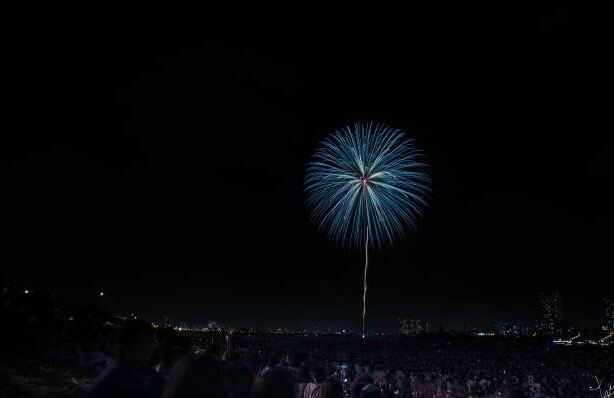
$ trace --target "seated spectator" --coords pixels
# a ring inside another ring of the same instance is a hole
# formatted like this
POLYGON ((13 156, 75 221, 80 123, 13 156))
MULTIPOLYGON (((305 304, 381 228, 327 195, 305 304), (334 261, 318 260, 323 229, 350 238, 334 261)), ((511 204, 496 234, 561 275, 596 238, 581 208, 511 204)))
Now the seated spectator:
POLYGON ((162 396, 164 398, 229 398, 229 392, 223 381, 222 363, 214 356, 207 354, 187 356, 179 360, 173 368, 162 396))
POLYGON ((144 364, 153 351, 155 342, 154 331, 150 324, 141 320, 130 320, 123 326, 119 340, 119 354, 116 362, 103 373, 95 382, 90 394, 91 398, 118 398, 127 397, 136 398, 149 396, 146 379, 144 375, 144 364))
POLYGON ((373 378, 369 374, 363 373, 357 376, 354 380, 350 387, 350 394, 351 398, 361 398, 362 389, 367 385, 373 383, 373 378))
POLYGON ((360 398, 380 398, 381 396, 381 392, 378 386, 372 383, 369 383, 362 388, 360 394, 360 398))
POLYGON ((249 398, 249 397, 254 379, 254 374, 247 365, 240 364, 238 362, 227 362, 225 365, 223 370, 224 374, 224 381, 225 381, 230 394, 230 398, 249 398))
POLYGON ((253 384, 250 397, 253 398, 294 398, 296 378, 291 371, 283 367, 276 367, 266 370, 261 376, 257 377, 253 384))
POLYGON ((295 395, 295 398, 303 398, 305 393, 306 386, 310 384, 314 384, 308 367, 302 366, 296 371, 297 379, 295 395))
POLYGON ((335 377, 328 377, 322 384, 319 391, 319 398, 343 398, 344 394, 342 385, 339 379, 335 377))
POLYGON ((223 357, 225 351, 224 347, 218 344, 217 344, 210 343, 205 345, 202 351, 207 354, 219 359, 223 357))

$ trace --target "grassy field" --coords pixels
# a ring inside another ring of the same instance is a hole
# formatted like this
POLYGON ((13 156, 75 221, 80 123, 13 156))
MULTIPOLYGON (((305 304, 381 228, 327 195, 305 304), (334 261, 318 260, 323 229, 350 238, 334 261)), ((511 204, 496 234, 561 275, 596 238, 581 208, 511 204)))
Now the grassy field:
POLYGON ((72 371, 42 360, 28 358, 0 355, 0 398, 31 397, 44 397, 48 398, 63 397, 84 397, 90 388, 92 383, 88 379, 76 374, 72 371))

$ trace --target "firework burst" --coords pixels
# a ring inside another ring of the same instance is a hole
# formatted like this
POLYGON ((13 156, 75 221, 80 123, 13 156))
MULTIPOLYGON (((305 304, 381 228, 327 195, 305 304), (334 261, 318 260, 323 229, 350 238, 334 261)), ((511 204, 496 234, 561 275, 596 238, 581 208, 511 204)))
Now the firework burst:
POLYGON ((368 252, 370 246, 381 250, 384 245, 393 243, 395 239, 404 236, 408 229, 413 229, 427 204, 426 199, 430 191, 430 178, 427 172, 423 154, 406 135, 403 131, 392 128, 384 124, 358 123, 333 133, 323 140, 307 167, 305 186, 308 207, 311 211, 312 218, 329 238, 344 245, 365 250, 365 266, 363 296, 363 336, 365 329, 368 252))

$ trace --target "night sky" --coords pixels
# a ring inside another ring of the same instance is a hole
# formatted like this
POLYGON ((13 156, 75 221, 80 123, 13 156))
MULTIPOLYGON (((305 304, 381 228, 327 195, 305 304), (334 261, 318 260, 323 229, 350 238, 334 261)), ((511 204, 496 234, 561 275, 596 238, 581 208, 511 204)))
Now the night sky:
POLYGON ((564 315, 582 325, 598 325, 603 313, 601 297, 613 295, 614 200, 613 177, 611 46, 592 10, 568 6, 461 18, 454 16, 400 16, 385 29, 256 33, 148 32, 123 33, 33 30, 12 36, 1 63, 2 109, 0 211, 0 265, 5 277, 36 289, 53 289, 74 303, 96 301, 96 291, 105 290, 104 307, 157 319, 165 313, 192 324, 212 319, 231 325, 360 328, 362 257, 328 241, 309 220, 303 197, 304 166, 320 140, 332 131, 354 121, 377 120, 405 130, 427 154, 434 182, 431 204, 415 233, 371 258, 368 323, 370 330, 394 329, 401 313, 460 329, 467 320, 474 326, 488 326, 496 319, 536 321, 538 291, 557 290, 562 294, 564 315))

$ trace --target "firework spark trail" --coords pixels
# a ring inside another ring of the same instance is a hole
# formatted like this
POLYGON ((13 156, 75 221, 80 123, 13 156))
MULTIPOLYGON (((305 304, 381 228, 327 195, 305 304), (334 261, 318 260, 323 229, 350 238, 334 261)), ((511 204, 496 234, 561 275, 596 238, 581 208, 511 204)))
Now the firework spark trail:
POLYGON ((391 128, 383 124, 357 123, 353 126, 339 130, 324 139, 307 167, 305 190, 312 218, 327 235, 331 239, 345 245, 365 250, 365 261, 363 299, 363 335, 365 328, 368 252, 369 244, 378 250, 404 235, 408 226, 413 229, 426 204, 426 198, 430 190, 430 180, 422 154, 401 130, 391 128))
POLYGON ((363 296, 363 306, 362 327, 362 337, 365 338, 366 320, 366 305, 367 283, 368 260, 368 229, 367 231, 365 243, 365 262, 364 273, 363 296))

